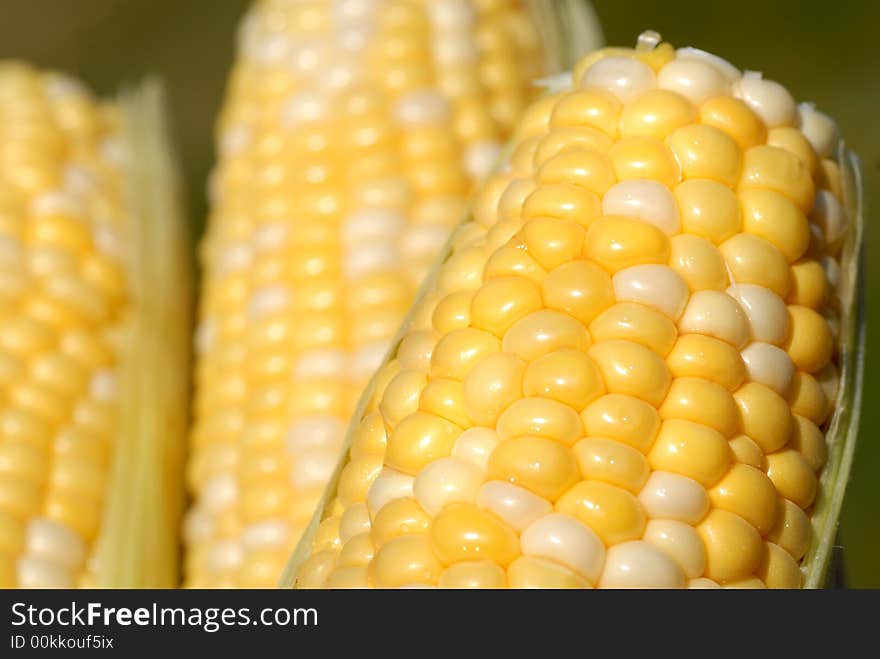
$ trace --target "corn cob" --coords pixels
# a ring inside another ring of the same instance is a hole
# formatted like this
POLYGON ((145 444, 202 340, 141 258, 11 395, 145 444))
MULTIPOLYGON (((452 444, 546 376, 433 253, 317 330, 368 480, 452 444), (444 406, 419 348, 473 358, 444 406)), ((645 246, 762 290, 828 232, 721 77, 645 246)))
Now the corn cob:
MULTIPOLYGON (((255 4, 242 25, 239 60, 232 74, 228 101, 219 123, 220 161, 211 186, 212 215, 202 255, 206 273, 198 337, 196 421, 188 479, 196 501, 187 518, 187 583, 194 586, 275 586, 338 460, 346 426, 359 395, 383 357, 426 272, 463 214, 470 186, 492 167, 518 115, 535 92, 529 82, 555 63, 539 49, 538 32, 523 4, 515 0, 354 0, 303 2, 267 0, 255 4)), ((595 42, 584 8, 572 2, 573 21, 595 42)))
POLYGON ((821 584, 851 457, 858 408, 860 339, 856 329, 856 267, 860 233, 851 161, 844 157, 834 122, 808 104, 797 105, 784 86, 697 49, 676 50, 648 31, 635 49, 607 49, 586 57, 567 75, 549 81, 555 89, 526 110, 504 164, 478 192, 470 219, 461 226, 364 397, 347 440, 347 455, 284 577, 299 587, 790 588, 821 584))
POLYGON ((154 84, 115 103, 98 103, 80 84, 61 74, 39 72, 22 63, 0 62, 0 586, 42 587, 105 586, 119 587, 172 586, 178 582, 179 523, 183 500, 183 442, 185 421, 188 315, 186 256, 174 194, 172 166, 167 156, 159 90, 154 84))

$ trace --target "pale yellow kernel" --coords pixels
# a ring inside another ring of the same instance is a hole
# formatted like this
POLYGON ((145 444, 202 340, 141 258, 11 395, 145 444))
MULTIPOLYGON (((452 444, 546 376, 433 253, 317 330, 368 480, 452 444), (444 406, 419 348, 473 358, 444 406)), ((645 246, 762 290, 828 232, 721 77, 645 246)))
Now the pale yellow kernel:
POLYGON ((438 584, 441 588, 480 589, 503 588, 507 587, 507 576, 503 568, 495 563, 485 560, 467 561, 454 564, 443 571, 439 578, 438 584))
POLYGON ((728 442, 736 458, 737 462, 751 466, 762 471, 766 471, 766 460, 765 455, 761 447, 750 438, 745 435, 738 435, 728 442))
POLYGON ((550 126, 590 126, 601 130, 614 140, 618 137, 619 118, 623 105, 619 100, 610 93, 595 89, 579 90, 563 95, 553 109, 550 119, 550 126))
POLYGON ((760 534, 765 535, 771 531, 776 521, 777 507, 777 495, 775 487, 765 473, 753 467, 743 464, 734 464, 722 480, 709 491, 710 499, 715 507, 735 513, 755 527, 760 534))
POLYGON ((531 281, 522 277, 499 277, 486 282, 475 294, 471 303, 470 322, 472 326, 489 332, 501 338, 512 324, 523 317, 543 307, 540 289, 531 281))
POLYGON ((389 437, 385 462, 389 466, 406 474, 415 475, 430 462, 438 458, 447 457, 451 454, 452 446, 461 431, 460 427, 438 416, 421 412, 417 412, 402 420, 392 431, 389 437))
POLYGON ((596 151, 600 153, 607 153, 612 144, 612 140, 602 131, 588 126, 569 126, 555 128, 540 140, 534 155, 533 165, 536 169, 556 155, 568 150, 575 150, 596 151))
POLYGON ((742 216, 739 201, 736 194, 729 188, 721 183, 707 179, 690 179, 675 187, 673 191, 678 202, 681 213, 682 230, 704 238, 718 246, 742 230, 742 216))
POLYGON ((513 354, 505 352, 490 354, 475 364, 464 378, 463 399, 465 409, 469 417, 478 425, 493 426, 503 410, 522 396, 522 384, 525 364, 521 358, 513 354))
POLYGON ((789 553, 779 546, 767 541, 763 558, 756 575, 764 582, 769 589, 798 589, 802 587, 804 578, 799 566, 789 553))
POLYGON ((616 142, 609 152, 609 157, 612 164, 614 173, 618 181, 622 181, 634 179, 649 179, 657 181, 670 188, 678 184, 682 178, 682 167, 676 159, 675 154, 661 140, 650 137, 631 137, 621 139, 616 142))
POLYGON ((393 500, 384 505, 373 518, 370 530, 371 538, 375 547, 379 549, 395 538, 406 535, 428 534, 430 526, 430 518, 414 498, 407 497, 393 500))
POLYGON ((549 308, 569 314, 584 324, 590 323, 599 313, 613 304, 614 294, 610 277, 602 268, 590 262, 581 260, 574 260, 560 265, 548 273, 542 284, 543 301, 549 308))
POLYGON ((787 444, 792 433, 793 421, 789 406, 781 396, 766 386, 756 383, 747 383, 733 394, 740 409, 741 430, 758 444, 766 454, 780 449, 787 444))
POLYGON ((730 390, 735 390, 745 378, 745 368, 739 352, 730 344, 713 337, 696 334, 687 334, 679 337, 667 359, 670 371, 674 377, 698 377, 716 382, 730 390))
POLYGON ((621 217, 607 216, 593 222, 587 230, 584 246, 584 255, 613 274, 622 269, 642 264, 667 264, 670 250, 668 237, 655 226, 636 220, 621 217))
POLYGON ((723 290, 731 284, 724 260, 719 250, 709 241, 699 236, 691 234, 680 234, 671 238, 670 243, 671 248, 669 266, 676 271, 687 284, 691 291, 710 290, 723 290))
POLYGON ((568 315, 553 310, 542 310, 528 315, 513 325, 504 336, 501 347, 505 352, 514 354, 527 361, 532 361, 545 354, 566 348, 585 350, 590 346, 589 334, 583 325, 568 315))
POLYGON ((677 129, 695 121, 697 117, 696 108, 684 97, 673 91, 658 89, 646 92, 625 106, 620 117, 620 133, 622 137, 652 137, 662 139, 677 129))
POLYGON ((802 211, 784 195, 767 189, 744 189, 739 195, 743 210, 744 230, 765 239, 776 247, 791 264, 803 255, 809 243, 810 233, 807 220, 802 211))
POLYGON ((767 129, 761 120, 743 100, 723 95, 707 99, 700 107, 699 112, 700 123, 714 127, 723 131, 733 139, 741 149, 747 149, 753 146, 766 143, 767 129))
POLYGON ((795 422, 792 435, 789 442, 789 447, 801 453, 807 462, 814 471, 819 472, 826 463, 828 450, 824 434, 814 422, 804 417, 795 414, 793 418, 795 422))
POLYGON ((466 411, 464 400, 463 386, 460 381, 446 378, 437 378, 430 381, 424 388, 419 399, 418 408, 422 411, 432 414, 447 420, 463 428, 470 427, 473 423, 466 411))
POLYGON ((604 195, 607 190, 613 186, 616 181, 614 168, 609 157, 596 151, 572 150, 563 152, 550 159, 541 166, 536 176, 540 185, 565 183, 577 185, 599 196, 604 195))
POLYGON ((808 212, 812 209, 814 197, 814 185, 808 167, 793 153, 780 147, 765 145, 758 145, 745 151, 741 176, 739 184, 740 189, 753 188, 769 189, 783 194, 796 204, 804 212, 808 212))
POLYGON ((710 179, 731 187, 735 185, 739 179, 742 163, 742 155, 739 147, 725 132, 709 125, 693 124, 679 128, 667 137, 666 143, 674 154, 681 168, 681 174, 684 179, 710 179))
POLYGON ((768 540, 782 547, 796 560, 800 560, 806 552, 812 536, 812 529, 809 518, 803 510, 791 500, 779 498, 775 528, 767 535, 768 540))
POLYGON ((462 380, 470 369, 479 361, 486 356, 499 351, 502 343, 493 335, 485 331, 470 327, 452 331, 439 340, 433 352, 431 362, 431 377, 447 377, 462 380))
POLYGON ((434 584, 438 580, 443 568, 432 550, 430 538, 424 534, 417 535, 403 535, 389 541, 378 550, 375 558, 370 565, 370 575, 378 588, 396 588, 412 584, 434 584))
POLYGON ((554 400, 536 397, 524 397, 514 402, 504 410, 497 420, 496 430, 502 442, 508 439, 525 436, 545 437, 569 446, 583 436, 583 429, 578 413, 570 407, 554 400))
POLYGON ((540 185, 526 200, 523 206, 522 213, 523 219, 527 220, 538 217, 550 217, 573 221, 585 227, 602 215, 602 206, 598 195, 582 187, 568 183, 540 185))
POLYGON ((510 588, 521 589, 586 589, 591 587, 589 581, 572 570, 551 560, 533 556, 520 556, 508 566, 507 577, 510 588))
POLYGON ((787 261, 783 255, 773 244, 762 238, 750 233, 740 233, 724 242, 719 247, 724 257, 733 279, 738 284, 753 284, 769 289, 784 299, 791 288, 791 270, 787 261))
POLYGON ((674 324, 666 315, 637 303, 623 302, 614 305, 598 316, 589 326, 590 334, 596 342, 607 340, 620 339, 638 343, 661 355, 667 355, 677 340, 677 332, 674 324))

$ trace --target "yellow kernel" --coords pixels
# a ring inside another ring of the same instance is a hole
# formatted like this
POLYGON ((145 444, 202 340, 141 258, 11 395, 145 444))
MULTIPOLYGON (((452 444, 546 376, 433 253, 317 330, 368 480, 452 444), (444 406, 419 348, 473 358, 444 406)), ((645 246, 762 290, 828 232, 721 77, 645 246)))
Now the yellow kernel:
POLYGON ((543 356, 530 363, 526 368, 523 379, 523 393, 527 396, 540 396, 558 401, 577 410, 581 410, 588 404, 606 391, 599 370, 587 354, 576 350, 564 349, 543 356))
POLYGON ((797 371, 794 376, 789 390, 788 397, 792 413, 805 417, 817 425, 824 423, 830 411, 830 405, 823 389, 815 377, 809 374, 797 371))
POLYGON ((519 540, 515 531, 493 516, 472 504, 457 503, 447 506, 433 520, 430 537, 436 554, 446 566, 461 561, 486 559, 505 567, 519 555, 519 540))
POLYGON ((733 394, 740 409, 741 425, 743 432, 757 443, 765 453, 771 453, 786 445, 792 433, 793 421, 789 406, 781 396, 766 386, 756 383, 748 383, 733 394))
POLYGON ((737 462, 752 466, 762 471, 766 471, 766 458, 762 448, 750 438, 745 435, 739 435, 728 441, 733 452, 737 462))
POLYGON ((745 149, 765 143, 767 135, 767 129, 761 120, 743 100, 723 95, 707 99, 700 107, 699 112, 700 123, 722 130, 734 140, 740 148, 745 149))
POLYGON ((450 456, 453 443, 461 432, 460 427, 438 416, 421 412, 417 412, 402 420, 392 431, 389 437, 385 461, 386 465, 404 473, 415 476, 421 469, 434 460, 450 456))
POLYGON ((811 144, 799 129, 791 127, 777 127, 769 130, 767 137, 767 145, 784 149, 792 153, 805 165, 811 176, 814 175, 818 166, 818 158, 811 144))
POLYGON ((534 157, 534 168, 539 168, 552 157, 567 150, 575 150, 596 151, 600 153, 606 153, 611 147, 612 141, 606 134, 595 128, 584 126, 557 127, 542 138, 537 147, 534 157))
POLYGON ((550 126, 590 126, 601 130, 611 138, 615 140, 618 136, 619 118, 623 107, 622 103, 610 93, 594 89, 576 91, 563 95, 553 109, 550 119, 550 126))
POLYGON ((671 248, 669 266, 678 273, 687 284, 691 291, 710 290, 723 290, 731 284, 724 260, 719 250, 710 242, 704 238, 691 234, 680 234, 671 238, 670 243, 671 248))
POLYGON ((622 138, 615 143, 609 152, 609 157, 613 166, 614 173, 618 181, 634 179, 649 179, 657 181, 670 188, 678 184, 682 176, 681 168, 672 151, 661 141, 655 138, 641 137, 622 138))
POLYGON ((741 151, 735 142, 721 130, 708 125, 691 124, 680 128, 667 137, 666 143, 674 154, 681 168, 681 174, 684 179, 708 179, 717 181, 731 187, 735 185, 739 178, 742 161, 741 151))
POLYGON ((632 494, 618 487, 597 481, 585 481, 577 484, 562 495, 556 503, 555 509, 559 512, 575 517, 595 531, 607 546, 641 538, 647 522, 646 516, 638 499, 632 494))
POLYGON ((656 470, 668 471, 689 477, 707 487, 715 485, 726 473, 733 458, 731 451, 724 437, 714 429, 689 421, 677 419, 668 419, 663 422, 658 436, 648 456, 652 468, 656 470))
POLYGON ((565 348, 585 350, 590 346, 589 334, 583 325, 566 314, 550 310, 543 310, 531 314, 514 324, 504 336, 502 347, 505 352, 514 354, 527 361, 532 361, 545 354, 565 348))
POLYGON ((618 440, 644 453, 650 449, 660 429, 661 420, 655 407, 635 397, 618 394, 609 394, 599 398, 588 406, 581 415, 587 436, 599 436, 618 440))
POLYGON ((812 209, 814 197, 814 185, 808 168, 796 155, 785 149, 774 146, 759 145, 745 151, 741 177, 739 185, 741 189, 752 188, 761 188, 773 190, 786 196, 798 206, 805 213, 812 209))
POLYGON ((794 414, 794 429, 789 443, 789 447, 801 453, 807 462, 814 471, 819 472, 825 464, 827 459, 827 449, 825 437, 820 428, 812 421, 804 417, 794 414))
POLYGON ((598 342, 590 348, 589 354, 598 366, 609 392, 636 396, 656 406, 660 405, 667 393, 671 380, 671 375, 667 366, 663 359, 646 347, 629 341, 612 340, 598 342))
POLYGON ((803 575, 798 564, 787 551, 774 543, 765 543, 765 550, 763 558, 756 575, 771 589, 800 589, 803 584, 803 575))
POLYGON ((652 137, 662 139, 677 129, 695 121, 697 117, 696 108, 684 97, 673 91, 658 89, 647 91, 625 106, 620 117, 620 133, 622 137, 652 137))
POLYGON ((431 377, 446 377, 462 380, 470 369, 479 361, 486 356, 499 351, 502 343, 493 335, 485 331, 469 327, 456 330, 446 335, 439 340, 433 352, 431 362, 431 377))
POLYGON ((560 265, 548 273, 542 284, 543 302, 551 309, 567 313, 586 325, 602 311, 614 303, 614 294, 611 279, 603 269, 591 262, 580 260, 575 260, 560 265))
POLYGON ((593 222, 587 230, 584 246, 584 254, 612 274, 622 269, 642 264, 664 264, 668 262, 670 250, 669 241, 665 234, 658 228, 642 221, 613 216, 607 216, 593 222))
POLYGON ((457 380, 442 378, 437 378, 430 381, 422 390, 418 405, 420 410, 437 416, 447 420, 463 428, 469 427, 474 424, 465 411, 463 384, 457 380))
POLYGON ((414 498, 404 497, 387 502, 378 512, 373 519, 370 531, 372 542, 376 548, 380 549, 394 538, 407 535, 427 534, 430 528, 430 518, 416 501, 414 498))
POLYGON ((808 373, 814 373, 819 371, 830 361, 834 344, 833 336, 825 318, 815 311, 806 307, 791 305, 789 311, 791 328, 788 340, 784 347, 797 368, 808 373))
POLYGON ((526 397, 518 400, 505 409, 499 417, 497 423, 497 434, 502 441, 516 437, 529 436, 544 437, 558 441, 569 446, 584 435, 579 415, 573 409, 559 402, 544 398, 526 397))
POLYGON ((714 509, 697 528, 706 548, 707 560, 706 577, 723 584, 747 578, 756 571, 763 556, 764 547, 760 536, 753 526, 737 515, 724 510, 714 509))
POLYGON ((508 566, 507 577, 510 588, 519 589, 587 589, 592 587, 589 581, 569 568, 548 559, 530 556, 520 556, 508 566))
POLYGON ((333 569, 336 557, 334 552, 328 551, 320 551, 312 554, 302 565, 297 576, 297 588, 319 588, 323 586, 333 569))
POLYGON ((818 486, 816 475, 804 456, 794 449, 788 448, 767 455, 767 474, 781 496, 795 503, 803 509, 809 508, 815 498, 818 486))
POLYGON ((811 259, 806 259, 791 265, 792 283, 787 300, 788 304, 803 306, 819 311, 827 301, 830 290, 829 283, 824 269, 819 261, 811 259))
POLYGON ((527 220, 538 217, 549 217, 572 221, 585 227, 602 215, 601 208, 601 202, 597 194, 579 186, 568 183, 540 185, 525 201, 522 211, 522 219, 527 220))
POLYGON ((342 470, 337 488, 337 496, 346 505, 365 502, 368 490, 382 469, 382 456, 366 456, 351 460, 342 470))
POLYGON ((524 277, 540 285, 546 275, 546 271, 523 249, 511 246, 503 246, 494 252, 485 265, 485 279, 489 280, 496 277, 509 276, 519 276, 524 277))
POLYGON ((384 455, 387 439, 386 431, 382 417, 379 412, 372 412, 366 416, 356 425, 352 435, 350 453, 352 460, 367 455, 384 455))
POLYGON ((467 327, 470 321, 470 311, 473 295, 472 291, 455 291, 441 299, 437 304, 432 315, 432 328, 441 336, 447 334, 454 330, 467 327))
POLYGON ((719 339, 698 334, 686 334, 680 336, 667 359, 667 363, 673 376, 677 378, 690 376, 698 377, 715 382, 730 390, 735 390, 745 377, 745 368, 739 352, 731 345, 719 339))
POLYGON ((570 221, 553 218, 539 218, 528 220, 518 235, 528 252, 545 270, 551 270, 562 264, 567 263, 579 256, 583 247, 585 231, 581 226, 570 221))
POLYGON ((714 244, 719 245, 742 230, 742 216, 739 201, 736 194, 728 187, 715 181, 706 179, 690 179, 675 187, 673 191, 678 202, 681 214, 682 231, 705 238, 714 244))
POLYGON ((467 561, 454 564, 445 570, 440 576, 438 585, 442 588, 465 588, 480 589, 503 588, 507 587, 507 577, 505 571, 498 564, 485 560, 467 561))
POLYGON ((638 303, 624 302, 610 307, 589 324, 590 334, 596 342, 618 339, 634 342, 642 345, 660 355, 667 355, 675 343, 677 336, 675 325, 666 315, 638 303))
POLYGON ((575 457, 570 448, 552 440, 539 437, 521 437, 501 442, 488 458, 488 479, 505 480, 529 490, 553 502, 579 479, 579 469, 575 457))
POLYGON ((803 255, 809 243, 810 232, 806 217, 789 199, 779 193, 764 189, 746 189, 741 191, 739 196, 742 204, 744 221, 744 230, 765 239, 776 247, 789 262, 794 262, 803 255))
POLYGON ((494 353, 484 358, 473 367, 464 379, 463 396, 465 409, 469 417, 478 425, 493 426, 504 409, 522 396, 522 383, 525 364, 518 356, 507 353, 494 353))
POLYGON ((715 507, 737 514, 755 527, 760 534, 765 535, 771 531, 776 521, 777 507, 777 493, 772 481, 760 470, 744 464, 734 464, 721 481, 709 491, 710 499, 715 507))
POLYGON ((644 455, 635 449, 619 441, 601 438, 588 438, 580 441, 573 448, 581 470, 581 474, 584 479, 598 480, 624 488, 637 494, 647 480, 650 468, 644 455))
POLYGON ((537 174, 538 181, 540 185, 566 183, 576 185, 601 196, 616 182, 614 169, 611 162, 607 156, 596 151, 572 150, 563 152, 550 159, 541 166, 537 174))
POLYGON ((405 417, 417 411, 419 403, 419 398, 427 382, 427 378, 425 374, 419 371, 405 370, 397 374, 389 383, 383 394, 379 409, 385 422, 390 426, 395 426, 405 417))
POLYGON ((726 437, 731 437, 739 428, 739 412, 735 402, 728 390, 716 383, 700 378, 684 377, 674 379, 668 394, 659 411, 662 419, 672 418, 684 419, 712 427, 726 437))
POLYGON ((755 284, 769 289, 784 299, 791 288, 791 273, 789 265, 782 253, 768 241, 758 236, 748 233, 740 233, 719 245, 732 277, 739 284, 755 284))
POLYGON ((378 588, 395 588, 412 584, 435 584, 443 569, 432 549, 430 538, 424 534, 418 535, 405 535, 392 539, 380 548, 370 566, 370 575, 378 588))
POLYGON ((486 282, 476 293, 473 298, 470 315, 473 326, 490 332, 501 338, 509 327, 522 317, 543 307, 540 289, 533 283, 524 277, 499 277, 486 282))
POLYGON ((796 560, 800 560, 807 551, 812 535, 812 527, 809 519, 806 514, 798 505, 786 499, 780 499, 776 516, 776 523, 772 531, 768 534, 767 539, 783 548, 796 560))

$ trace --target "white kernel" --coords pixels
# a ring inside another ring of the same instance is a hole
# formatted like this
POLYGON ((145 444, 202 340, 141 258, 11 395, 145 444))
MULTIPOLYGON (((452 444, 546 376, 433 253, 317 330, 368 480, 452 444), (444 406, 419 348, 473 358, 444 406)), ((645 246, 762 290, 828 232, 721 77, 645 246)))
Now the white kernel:
POLYGON ((591 66, 584 74, 580 82, 581 88, 596 88, 610 92, 618 97, 620 101, 627 103, 646 91, 656 88, 657 80, 653 70, 646 64, 634 58, 619 56, 611 56, 600 60, 591 66))
POLYGON ((242 152, 248 147, 252 139, 252 130, 250 126, 243 124, 231 126, 224 131, 219 139, 219 151, 221 155, 228 157, 242 152))
POLYGON ((676 50, 676 56, 678 60, 695 60, 705 62, 712 65, 717 69, 731 82, 733 82, 740 78, 742 74, 740 70, 726 60, 714 54, 692 47, 683 47, 676 50))
POLYGON ((846 232, 847 226, 846 214, 841 204, 832 192, 821 188, 816 194, 814 200, 814 205, 811 216, 822 228, 826 244, 830 246, 837 246, 846 232))
POLYGON ((251 237, 251 243, 254 251, 259 252, 270 252, 278 249, 287 243, 289 232, 289 228, 287 224, 280 222, 276 222, 262 225, 255 230, 251 237))
POLYGON ((303 91, 291 96, 284 104, 281 110, 282 123, 287 129, 307 123, 319 121, 322 117, 327 116, 328 108, 328 101, 323 95, 310 91, 303 91))
POLYGON ((329 50, 329 44, 324 44, 320 39, 311 39, 309 40, 300 40, 290 48, 290 54, 287 59, 292 73, 306 77, 311 76, 324 70, 329 50))
POLYGON ((822 388, 828 400, 833 404, 836 400, 839 387, 839 374, 834 364, 830 363, 820 371, 814 375, 822 388))
POLYGON ((215 531, 215 517, 209 514, 199 506, 194 506, 188 510, 184 518, 183 531, 183 535, 186 542, 191 545, 207 541, 211 538, 215 531))
POLYGON ((478 506, 491 512, 517 531, 520 532, 538 519, 551 513, 553 509, 549 501, 523 488, 505 481, 487 481, 480 489, 477 499, 478 506))
POLYGON ((285 549, 289 541, 290 531, 289 523, 282 519, 269 519, 247 525, 242 532, 242 544, 246 550, 277 549, 285 549))
POLYGON ((697 578, 695 579, 691 579, 688 583, 688 589, 721 589, 721 586, 716 582, 710 579, 706 578, 697 578))
POLYGON ((356 249, 352 249, 348 252, 344 261, 344 271, 347 279, 357 281, 369 273, 378 270, 394 270, 397 266, 400 258, 394 245, 384 242, 373 242, 361 245, 356 249))
POLYGON ((79 570, 85 560, 86 546, 81 537, 71 529, 55 521, 46 518, 39 517, 31 519, 27 527, 25 552, 30 556, 42 559, 65 567, 73 572, 79 570))
POLYGON ((437 39, 433 44, 433 57, 438 64, 445 65, 455 64, 457 65, 478 63, 479 57, 479 50, 470 38, 461 38, 456 35, 456 37, 444 39, 437 39))
POLYGON ((708 510, 709 504, 708 496, 702 485, 691 479, 674 473, 661 471, 653 471, 639 495, 639 499, 649 517, 674 519, 691 524, 695 524, 700 521, 708 510))
POLYGON ((741 355, 751 381, 762 384, 772 389, 782 396, 786 396, 795 371, 793 363, 787 352, 776 346, 768 343, 755 341, 748 345, 741 355))
POLYGON ((115 370, 105 369, 94 372, 90 380, 89 387, 89 395, 96 400, 104 402, 113 402, 117 400, 119 387, 117 374, 115 370))
POLYGON ((335 450, 313 450, 298 454, 293 459, 290 471, 290 483, 293 488, 303 490, 320 487, 327 483, 339 461, 339 452, 335 450))
POLYGON ((604 567, 599 584, 601 588, 685 588, 686 582, 682 570, 669 556, 645 541, 638 540, 616 544, 608 550, 604 567))
POLYGON ((798 125, 805 138, 809 141, 819 158, 825 158, 834 157, 838 146, 840 137, 837 125, 829 116, 815 109, 813 103, 800 103, 798 107, 798 125))
POLYGON ((209 548, 206 562, 210 570, 218 572, 223 572, 235 570, 241 565, 244 559, 244 550, 240 543, 236 540, 217 540, 209 548))
POLYGON ((17 564, 17 571, 18 587, 23 588, 71 588, 75 586, 74 577, 70 569, 59 563, 39 557, 26 555, 19 558, 17 564))
POLYGON ((453 503, 473 503, 476 499, 478 490, 483 480, 483 471, 472 463, 458 458, 441 458, 430 463, 423 468, 416 477, 413 484, 413 492, 416 499, 425 511, 433 516, 440 512, 446 505, 453 503))
POLYGON ((79 219, 86 217, 86 212, 84 206, 75 196, 69 192, 58 190, 38 194, 31 203, 31 213, 35 216, 62 214, 79 219))
POLYGON ((299 419, 289 429, 286 436, 286 449, 292 457, 304 452, 316 450, 325 450, 330 451, 340 448, 343 440, 346 428, 343 420, 335 416, 327 415, 318 415, 299 419))
POLYGON ((201 499, 201 503, 207 511, 214 513, 218 513, 234 505, 237 501, 239 497, 238 483, 234 476, 230 475, 218 475, 206 483, 202 491, 201 499))
POLYGON ((670 236, 678 233, 681 228, 678 207, 674 197, 667 187, 656 181, 635 179, 621 182, 611 187, 602 198, 602 210, 604 215, 619 215, 640 219, 655 226, 670 236))
POLYGON ((486 470, 489 457, 500 441, 495 431, 484 427, 472 427, 462 432, 456 440, 452 449, 451 455, 473 463, 484 471, 486 470))
POLYGON ((300 380, 325 377, 341 377, 346 374, 349 359, 347 353, 342 349, 314 349, 302 353, 297 360, 293 368, 293 377, 300 380))
POLYGON ((433 0, 426 5, 432 24, 439 28, 446 30, 465 31, 471 29, 476 20, 476 9, 469 0, 433 0))
POLYGON ((793 125, 796 120, 796 108, 794 99, 788 90, 777 82, 763 78, 761 72, 746 71, 740 80, 733 84, 733 95, 742 100, 759 116, 768 128, 793 125))
POLYGON ((729 93, 730 81, 716 66, 704 60, 698 59, 683 59, 677 58, 664 65, 658 73, 658 87, 676 92, 698 105, 709 98, 729 93))
POLYGON ((370 531, 371 524, 369 512, 365 503, 357 503, 349 506, 343 513, 340 520, 339 533, 339 537, 342 544, 346 543, 349 539, 357 535, 370 531))
POLYGON ((291 302, 292 297, 290 288, 284 284, 275 284, 261 287, 253 290, 249 298, 247 310, 250 319, 255 321, 275 313, 281 312, 288 308, 291 302))
POLYGON ((836 258, 829 256, 823 256, 821 263, 829 285, 832 289, 836 289, 839 287, 841 280, 841 271, 839 263, 836 258))
POLYGON ((386 467, 380 473, 369 489, 366 502, 370 514, 373 520, 380 509, 390 502, 402 498, 413 497, 413 488, 414 478, 410 476, 386 467))
POLYGON ((370 377, 381 365, 388 350, 388 342, 383 340, 371 343, 358 349, 353 356, 351 368, 351 375, 354 380, 360 381, 370 377))
POLYGON ((584 576, 593 584, 597 582, 602 571, 606 553, 603 543, 594 531, 574 518, 564 514, 552 513, 537 520, 521 533, 521 546, 523 555, 542 557, 557 561, 584 576))
POLYGON ((706 557, 704 545, 701 539, 693 527, 680 521, 665 519, 652 519, 647 524, 643 539, 663 552, 677 563, 687 577, 694 578, 699 577, 705 569, 706 557))
POLYGON ((446 226, 429 224, 414 226, 407 228, 401 238, 400 249, 405 260, 415 260, 426 256, 432 259, 449 238, 449 230, 446 226))
POLYGON ((444 124, 450 121, 451 115, 449 104, 444 96, 434 91, 426 90, 418 90, 406 94, 399 99, 392 109, 393 118, 400 124, 407 126, 414 126, 444 124))
POLYGON ((218 274, 222 276, 236 271, 249 269, 253 261, 252 251, 250 245, 243 243, 231 243, 222 249, 218 257, 216 266, 218 274))
POLYGON ((680 333, 696 333, 716 337, 738 348, 742 347, 749 340, 750 332, 748 317, 736 299, 724 292, 711 290, 696 291, 691 297, 677 327, 680 333))
POLYGON ((495 165, 499 160, 503 149, 502 145, 493 140, 484 140, 472 144, 467 147, 464 156, 464 164, 465 170, 470 178, 477 181, 481 180, 491 173, 495 165))
POLYGON ((675 321, 679 319, 688 305, 688 287, 678 273, 665 265, 647 264, 635 266, 618 271, 612 278, 615 295, 618 302, 636 302, 654 308, 675 321))
POLYGON ((788 339, 789 321, 789 316, 786 304, 777 294, 767 288, 752 284, 737 284, 726 289, 729 296, 737 300, 748 319, 753 340, 781 345, 788 339))

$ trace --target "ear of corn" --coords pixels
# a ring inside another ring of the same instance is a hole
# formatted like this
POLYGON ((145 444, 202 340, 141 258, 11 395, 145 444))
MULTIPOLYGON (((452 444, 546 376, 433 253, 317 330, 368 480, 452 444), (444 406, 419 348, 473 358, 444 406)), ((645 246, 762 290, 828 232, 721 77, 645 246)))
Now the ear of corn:
POLYGON ((519 122, 508 157, 477 195, 470 218, 459 228, 359 405, 336 475, 287 569, 284 582, 302 587, 723 587, 792 588, 823 583, 857 428, 864 327, 858 286, 862 228, 856 160, 842 148, 833 121, 807 104, 797 105, 785 87, 700 50, 673 48, 648 31, 635 49, 607 49, 581 59, 570 77, 550 80, 552 93, 534 103, 519 122))
POLYGON ((115 103, 100 103, 76 82, 56 73, 41 73, 21 63, 0 63, 0 422, 0 585, 31 587, 71 587, 79 585, 111 587, 174 586, 178 580, 178 530, 183 498, 183 442, 186 414, 189 281, 183 229, 161 111, 161 92, 151 84, 115 103))
POLYGON ((464 214, 468 190, 492 168, 520 113, 536 92, 530 80, 565 58, 566 39, 554 34, 559 51, 541 52, 538 29, 562 31, 582 48, 598 35, 584 2, 528 3, 515 0, 355 0, 300 2, 266 0, 255 4, 242 25, 239 54, 218 128, 220 158, 211 186, 212 215, 202 251, 205 273, 197 346, 196 416, 188 478, 195 500, 186 520, 186 582, 193 586, 275 586, 339 459, 345 428, 361 391, 382 359, 427 270, 464 214), (527 9, 531 3, 539 7, 533 20, 527 9))

